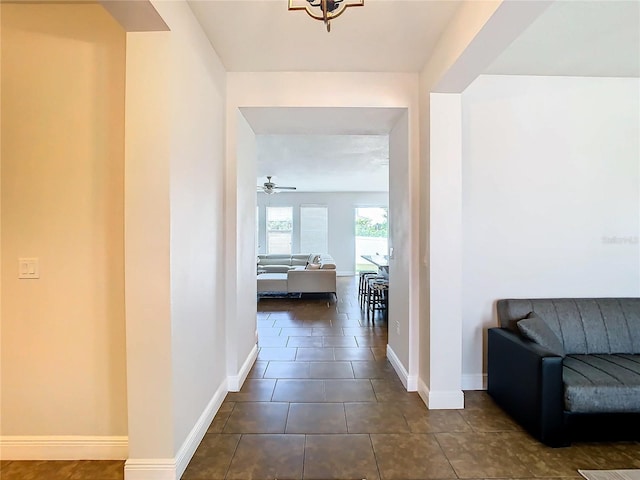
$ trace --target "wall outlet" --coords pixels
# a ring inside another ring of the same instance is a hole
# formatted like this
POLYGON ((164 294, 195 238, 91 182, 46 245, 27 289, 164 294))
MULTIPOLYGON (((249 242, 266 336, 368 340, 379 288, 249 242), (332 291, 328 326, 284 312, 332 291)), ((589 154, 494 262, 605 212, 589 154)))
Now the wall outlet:
POLYGON ((400 325, 399 321, 396 320, 395 324, 396 330, 396 334, 399 335, 400 335, 400 325))

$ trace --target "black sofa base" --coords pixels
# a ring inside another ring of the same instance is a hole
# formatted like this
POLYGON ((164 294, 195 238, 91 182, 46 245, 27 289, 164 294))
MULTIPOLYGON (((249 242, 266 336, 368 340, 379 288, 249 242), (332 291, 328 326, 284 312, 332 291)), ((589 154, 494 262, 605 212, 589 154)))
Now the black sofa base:
POLYGON ((495 402, 509 414, 533 436, 548 446, 555 447, 569 446, 573 440, 597 441, 616 440, 640 440, 640 413, 581 414, 566 412, 564 408, 564 396, 562 376, 562 357, 553 354, 530 342, 525 341, 513 332, 505 328, 490 328, 488 332, 488 392, 495 402))

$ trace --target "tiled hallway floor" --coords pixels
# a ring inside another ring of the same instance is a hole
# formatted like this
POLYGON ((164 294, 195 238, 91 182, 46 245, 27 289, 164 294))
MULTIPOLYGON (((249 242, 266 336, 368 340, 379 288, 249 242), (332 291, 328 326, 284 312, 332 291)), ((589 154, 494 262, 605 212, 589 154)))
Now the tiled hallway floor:
POLYGON ((563 449, 550 449, 541 445, 526 434, 499 409, 484 392, 465 392, 465 410, 429 411, 416 393, 407 393, 386 357, 387 322, 378 316, 371 322, 361 313, 357 298, 357 281, 352 277, 338 277, 338 302, 327 307, 326 299, 261 299, 258 304, 259 353, 257 361, 240 393, 230 393, 183 477, 187 480, 241 479, 416 479, 578 477, 577 469, 640 468, 640 443, 579 444, 563 449))
MULTIPOLYGON (((518 479, 578 477, 577 469, 640 468, 640 443, 577 443, 568 448, 550 449, 535 441, 498 408, 484 392, 465 392, 465 410, 428 411, 416 393, 406 393, 386 357, 387 323, 376 315, 375 324, 364 319, 357 302, 356 281, 353 277, 339 277, 338 301, 327 306, 326 298, 306 299, 261 299, 258 304, 259 353, 258 359, 241 391, 228 394, 184 475, 183 480, 262 479, 380 479, 407 480, 411 479, 498 478, 518 479)), ((1 480, 109 480, 122 479, 122 462, 3 462, 1 480)))

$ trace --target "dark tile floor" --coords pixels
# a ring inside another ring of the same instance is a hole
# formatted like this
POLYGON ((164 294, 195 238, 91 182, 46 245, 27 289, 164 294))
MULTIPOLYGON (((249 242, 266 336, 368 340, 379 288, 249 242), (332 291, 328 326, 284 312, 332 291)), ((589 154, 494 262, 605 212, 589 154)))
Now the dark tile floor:
MULTIPOLYGON (((550 449, 535 441, 497 407, 484 392, 465 392, 465 410, 428 411, 416 393, 407 393, 386 358, 387 322, 378 316, 371 322, 364 319, 357 302, 356 281, 351 277, 339 277, 338 301, 327 306, 326 298, 288 299, 263 299, 258 302, 259 353, 258 359, 241 391, 228 395, 183 476, 184 480, 259 479, 368 479, 408 480, 413 479, 497 478, 516 479, 578 477, 577 469, 640 468, 640 443, 577 443, 568 448, 550 449)), ((102 480, 122 479, 122 462, 2 462, 1 480, 59 479, 102 480)))

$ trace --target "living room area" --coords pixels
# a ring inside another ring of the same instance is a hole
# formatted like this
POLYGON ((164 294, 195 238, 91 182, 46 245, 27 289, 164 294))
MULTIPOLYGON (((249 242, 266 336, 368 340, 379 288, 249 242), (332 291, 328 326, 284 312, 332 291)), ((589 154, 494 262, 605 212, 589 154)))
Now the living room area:
POLYGON ((330 302, 337 301, 336 277, 355 276, 363 271, 378 272, 378 266, 363 257, 377 256, 388 259, 389 247, 389 135, 341 135, 309 134, 305 135, 256 135, 257 196, 256 219, 257 287, 258 299, 268 296, 298 296, 310 294, 323 294, 330 302))

